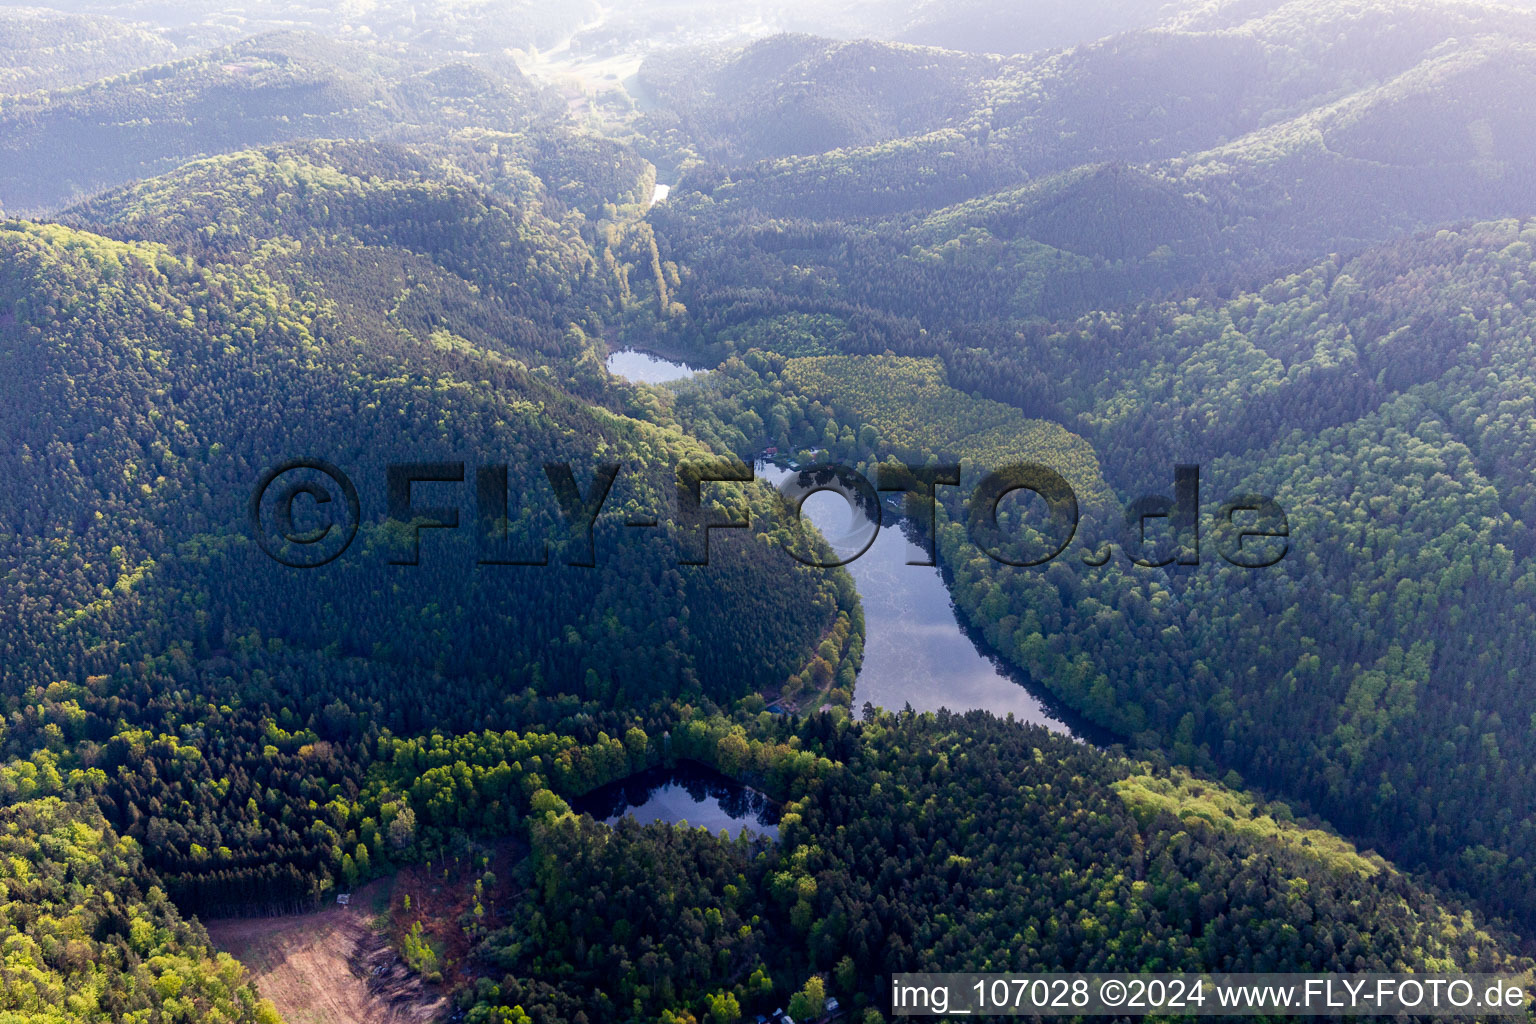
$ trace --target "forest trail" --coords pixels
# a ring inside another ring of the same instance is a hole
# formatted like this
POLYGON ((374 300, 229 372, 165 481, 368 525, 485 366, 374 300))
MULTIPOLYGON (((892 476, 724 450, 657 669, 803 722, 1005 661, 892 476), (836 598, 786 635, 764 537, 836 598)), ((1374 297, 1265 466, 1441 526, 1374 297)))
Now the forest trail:
POLYGON ((379 880, 352 894, 352 906, 331 905, 314 913, 268 918, 213 919, 204 923, 216 947, 233 955, 246 966, 259 993, 273 1003, 288 1024, 424 1024, 438 1018, 446 1002, 409 970, 370 922, 375 902, 386 900, 391 880, 379 880))

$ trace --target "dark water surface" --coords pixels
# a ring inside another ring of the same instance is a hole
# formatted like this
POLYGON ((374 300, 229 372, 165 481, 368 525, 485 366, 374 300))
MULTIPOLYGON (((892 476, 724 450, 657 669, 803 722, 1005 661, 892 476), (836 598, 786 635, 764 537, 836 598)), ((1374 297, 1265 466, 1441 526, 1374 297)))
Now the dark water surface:
POLYGON ((714 834, 724 829, 734 834, 747 831, 777 839, 780 809, 761 793, 700 763, 681 760, 675 767, 650 769, 621 779, 572 801, 572 809, 611 825, 627 815, 644 824, 658 821, 707 828, 714 834))

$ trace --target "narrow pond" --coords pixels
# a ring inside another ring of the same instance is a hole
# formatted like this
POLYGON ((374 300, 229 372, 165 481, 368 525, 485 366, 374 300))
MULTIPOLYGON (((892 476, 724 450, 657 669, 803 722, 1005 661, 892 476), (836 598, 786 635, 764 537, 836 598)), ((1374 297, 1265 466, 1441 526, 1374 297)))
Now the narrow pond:
MULTIPOLYGON (((863 663, 855 684, 854 709, 866 702, 897 711, 907 704, 920 711, 947 708, 954 712, 982 709, 1092 741, 1107 742, 1094 728, 1055 707, 1023 674, 1003 664, 972 637, 954 604, 939 568, 905 564, 925 557, 923 550, 908 539, 900 513, 885 505, 881 528, 869 550, 845 566, 855 582, 865 614, 866 638, 863 663)), ((826 491, 808 496, 801 511, 841 554, 859 547, 871 521, 863 510, 856 510, 837 493, 826 491)), ((610 372, 650 383, 692 376, 698 370, 645 353, 626 351, 609 357, 610 372)), ((756 477, 778 487, 792 471, 769 462, 757 462, 756 477)))
POLYGON ((747 831, 777 840, 780 809, 766 796, 702 764, 682 760, 673 768, 654 768, 624 778, 572 801, 572 809, 612 825, 627 815, 643 824, 659 821, 705 828, 716 834, 723 829, 735 835, 747 831))
MULTIPOLYGON (((1011 713, 1015 718, 1069 734, 1071 730, 1021 680, 978 646, 963 627, 939 568, 906 563, 925 560, 926 552, 908 538, 899 513, 886 504, 881 514, 882 527, 867 551, 845 566, 856 583, 864 613, 866 633, 863 663, 855 684, 854 709, 866 702, 897 711, 909 703, 915 710, 987 710, 1001 717, 1011 713)), ((861 547, 873 520, 834 491, 822 491, 805 498, 801 515, 815 525, 842 558, 861 547)), ((765 462, 756 465, 756 476, 778 487, 793 471, 765 462)))

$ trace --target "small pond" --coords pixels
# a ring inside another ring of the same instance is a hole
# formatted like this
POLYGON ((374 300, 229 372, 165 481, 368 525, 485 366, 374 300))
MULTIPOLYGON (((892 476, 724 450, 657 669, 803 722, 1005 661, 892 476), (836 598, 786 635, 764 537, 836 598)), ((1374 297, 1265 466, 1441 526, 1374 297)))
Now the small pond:
POLYGON ((628 816, 643 824, 659 821, 705 828, 716 834, 723 829, 736 835, 745 830, 777 840, 780 808, 761 793, 705 765, 682 760, 674 767, 656 767, 618 780, 570 802, 574 810, 611 825, 628 816))
POLYGON ((700 371, 679 362, 668 360, 650 353, 634 349, 623 349, 611 353, 606 361, 608 372, 631 381, 653 385, 690 378, 700 371))

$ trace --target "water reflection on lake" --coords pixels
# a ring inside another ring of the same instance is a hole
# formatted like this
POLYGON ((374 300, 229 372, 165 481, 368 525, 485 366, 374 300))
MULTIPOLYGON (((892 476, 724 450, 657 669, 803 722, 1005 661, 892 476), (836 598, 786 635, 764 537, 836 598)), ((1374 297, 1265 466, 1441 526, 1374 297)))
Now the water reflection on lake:
POLYGON ((749 831, 775 839, 778 835, 779 808, 761 793, 702 764, 682 760, 674 768, 651 768, 600 788, 571 802, 573 809, 611 825, 627 815, 644 824, 658 821, 707 828, 714 834, 725 828, 733 834, 749 831))
MULTIPOLYGON (((925 550, 910 541, 899 524, 900 516, 887 505, 882 516, 883 526, 868 551, 845 567, 855 581, 864 612, 866 633, 863 663, 856 680, 853 703, 855 711, 866 701, 894 711, 909 703, 915 710, 987 710, 1002 718, 1011 712, 1015 718, 1069 734, 1073 732, 1015 675, 978 647, 966 632, 938 568, 905 563, 927 559, 925 550)), ((825 491, 807 497, 801 513, 820 530, 842 558, 859 549, 867 535, 870 517, 854 509, 837 493, 825 491)), ((756 464, 757 476, 778 486, 792 471, 766 462, 756 464)))
MULTIPOLYGON (((979 709, 1029 722, 1095 742, 1109 742, 1099 730, 1047 704, 1048 696, 1037 696, 1021 672, 1005 665, 979 645, 959 616, 939 568, 906 563, 926 558, 926 552, 908 539, 900 513, 886 505, 877 537, 865 553, 845 566, 856 584, 864 611, 866 632, 863 662, 855 683, 854 710, 866 701, 895 711, 907 704, 920 711, 944 708, 957 712, 979 709)), ((871 519, 862 511, 856 511, 837 493, 823 492, 807 497, 802 512, 844 558, 863 545, 871 519)), ((621 350, 608 357, 609 371, 635 381, 658 383, 690 377, 698 370, 636 350, 621 350)), ((756 465, 757 476, 778 487, 792 471, 760 460, 756 465)))
POLYGON ((633 349, 623 349, 610 354, 606 362, 608 372, 631 381, 649 384, 658 384, 690 378, 700 372, 682 363, 671 361, 649 353, 633 349))

